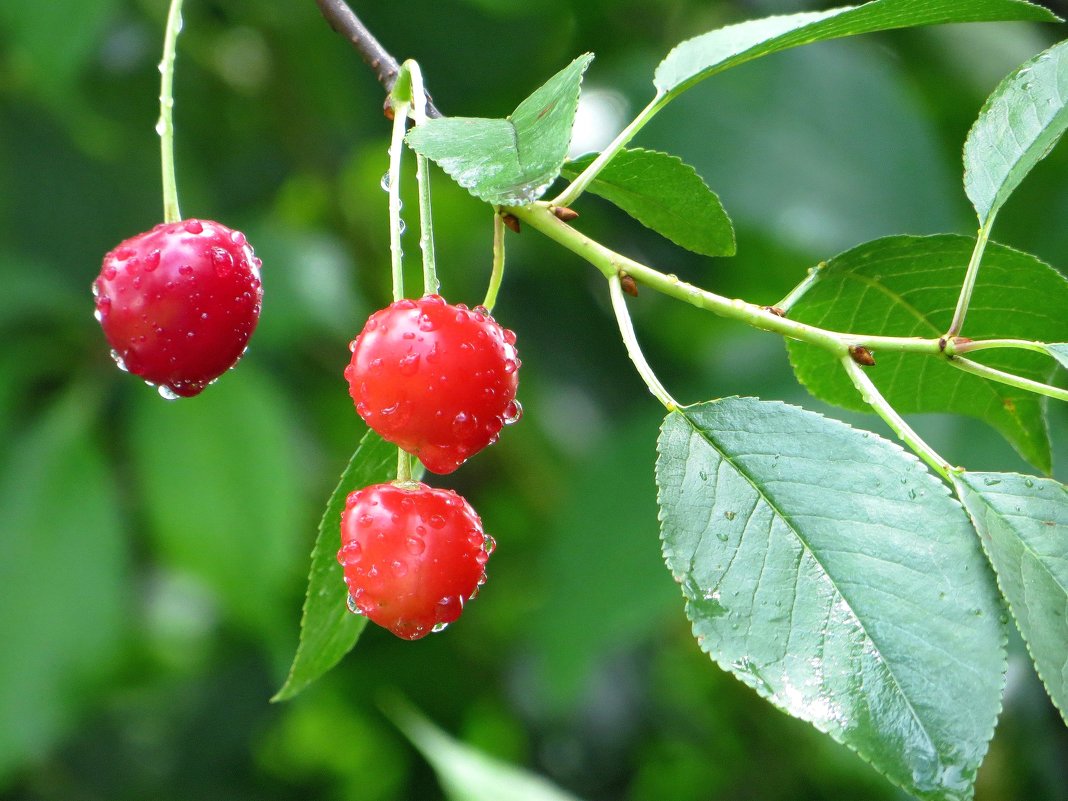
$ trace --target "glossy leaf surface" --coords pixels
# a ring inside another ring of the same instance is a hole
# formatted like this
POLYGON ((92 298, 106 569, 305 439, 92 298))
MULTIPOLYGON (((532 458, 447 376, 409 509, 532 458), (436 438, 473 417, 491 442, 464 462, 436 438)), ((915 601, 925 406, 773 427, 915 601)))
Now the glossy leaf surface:
POLYGON ((708 76, 753 59, 793 47, 810 43, 883 30, 956 22, 1007 20, 1055 21, 1055 17, 1044 8, 1015 0, 875 0, 866 4, 752 20, 714 30, 683 42, 674 48, 657 67, 654 82, 659 93, 678 94, 708 76))
POLYGON ((416 152, 433 160, 458 183, 476 197, 496 205, 525 205, 537 200, 558 176, 569 147, 583 73, 594 56, 585 53, 555 75, 525 100, 505 119, 468 118, 450 117, 430 120, 408 132, 407 142, 416 152))
MULTIPOLYGON (((630 149, 619 152, 588 186, 586 191, 606 199, 646 226, 679 245, 699 254, 710 256, 729 256, 735 253, 735 239, 732 224, 717 196, 691 166, 668 154, 644 149, 630 149)), ((565 164, 562 172, 565 177, 573 179, 596 158, 590 155, 565 164)))
MULTIPOLYGON (((826 328, 860 334, 939 338, 949 326, 975 240, 953 234, 928 237, 890 237, 869 242, 836 257, 820 270, 819 278, 789 313, 792 319, 826 328)), ((1051 463, 1048 429, 1040 396, 964 373, 938 356, 875 351, 876 366, 868 370, 871 378, 898 412, 952 412, 976 417, 993 426, 1030 462, 1048 473, 1051 463)), ((1068 340, 1068 282, 1057 271, 1030 255, 991 243, 987 248, 963 332, 972 339, 1008 337, 1052 342, 1068 340)), ((831 354, 805 343, 789 342, 789 354, 798 378, 816 398, 853 410, 865 411, 869 409, 831 354)), ((1020 350, 1001 349, 974 353, 976 361, 1038 381, 1047 381, 1054 367, 1042 354, 1020 350)))
POLYGON ((348 494, 363 487, 388 481, 394 477, 397 463, 397 448, 368 430, 352 456, 325 508, 311 557, 311 567, 301 623, 299 644, 285 684, 271 700, 278 701, 290 699, 332 668, 355 645, 367 622, 367 618, 349 612, 342 568, 336 557, 340 544, 340 522, 348 494))
POLYGON ((805 720, 855 751, 896 784, 922 799, 968 799, 999 710, 1005 660, 1003 623, 994 581, 963 509, 911 454, 878 437, 795 407, 748 398, 726 398, 668 414, 659 440, 657 470, 664 556, 686 599, 686 611, 700 646, 720 665, 790 715, 805 720))
POLYGON ((1068 127, 1068 42, 1062 42, 1028 61, 1002 81, 988 99, 971 130, 964 146, 965 189, 976 210, 981 224, 985 224, 998 210, 1034 166, 1047 155, 1068 127))
POLYGON ((955 479, 958 491, 973 520, 997 574, 999 586, 1008 601, 1014 617, 1046 689, 1063 717, 1068 721, 1068 569, 1068 488, 1056 481, 1012 473, 963 473, 955 479))

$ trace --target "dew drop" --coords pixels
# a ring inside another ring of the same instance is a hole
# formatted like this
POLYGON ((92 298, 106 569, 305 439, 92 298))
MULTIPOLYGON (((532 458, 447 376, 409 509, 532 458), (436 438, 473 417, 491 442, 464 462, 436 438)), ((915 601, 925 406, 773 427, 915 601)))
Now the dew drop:
POLYGON ((433 528, 440 529, 444 527, 446 523, 445 518, 440 515, 431 515, 427 521, 429 525, 433 528))
POLYGON ((428 332, 433 331, 437 328, 437 324, 429 315, 425 313, 420 314, 418 321, 418 326, 421 331, 428 332))
POLYGON ((420 536, 409 536, 406 541, 406 547, 409 553, 413 555, 419 555, 423 553, 426 547, 425 542, 420 536))
POLYGON ((358 516, 357 521, 357 525, 363 527, 368 527, 372 524, 374 519, 372 515, 365 513, 358 516))
POLYGON ((165 122, 161 116, 158 120, 155 126, 155 130, 157 134, 161 137, 165 135, 166 131, 166 126, 165 122))
POLYGON ((110 354, 116 365, 119 369, 125 372, 129 370, 123 358, 116 349, 111 349, 110 354))
POLYGON ((388 171, 384 173, 380 181, 380 186, 383 191, 388 192, 390 188, 391 184, 391 179, 388 171))
POLYGON ((365 614, 358 604, 355 598, 350 593, 347 599, 347 609, 354 614, 362 616, 365 614))
POLYGON ((503 367, 505 374, 511 374, 515 372, 518 366, 515 360, 511 359, 507 359, 504 363, 503 367))
POLYGON ((1000 484, 1001 480, 990 477, 984 478, 984 486, 994 486, 1000 484))
POLYGON ((478 422, 474 415, 471 415, 464 412, 460 412, 453 418, 452 428, 455 435, 462 438, 466 438, 475 432, 478 426, 478 422))
POLYGON ((143 263, 145 272, 153 272, 159 265, 161 256, 159 250, 153 250, 145 256, 143 263))
POLYGON ((211 249, 211 259, 218 276, 223 277, 229 274, 233 268, 233 258, 231 254, 223 248, 216 246, 211 249))
POLYGON ((408 566, 406 562, 399 560, 394 560, 391 564, 391 569, 393 574, 398 577, 404 577, 408 572, 408 566))
POLYGON ((506 405, 502 418, 503 425, 513 425, 521 419, 523 411, 521 404, 516 400, 512 400, 506 405))
POLYGON ((103 269, 103 277, 109 281, 114 280, 117 275, 117 268, 110 266, 103 269))
POLYGON ((508 329, 504 329, 503 334, 503 338, 505 342, 509 345, 515 345, 516 341, 516 334, 512 330, 508 329))
POLYGON ((203 232, 203 224, 198 220, 192 219, 185 222, 183 226, 185 231, 191 234, 199 234, 203 232))
POLYGON ((157 388, 158 393, 163 399, 171 401, 179 399, 179 395, 170 387, 164 384, 160 384, 157 388))
POLYGON ((351 541, 342 546, 339 550, 337 556, 338 562, 343 565, 355 564, 361 561, 362 557, 362 548, 359 542, 351 541))
POLYGON ((418 353, 411 353, 401 358, 398 363, 398 370, 402 375, 411 376, 415 374, 418 370, 420 357, 418 353))
POLYGON ((445 622, 439 622, 434 625, 431 630, 434 633, 439 633, 443 631, 449 627, 449 623, 445 622))
POLYGON ((1031 488, 1034 486, 1034 482, 1032 479, 1028 478, 1029 479, 1025 479, 1024 483, 1026 487, 1031 488))
POLYGON ((194 270, 192 266, 188 264, 184 264, 179 266, 178 271, 181 275, 185 276, 189 276, 193 274, 194 270))
POLYGON ((230 237, 231 242, 240 247, 244 246, 246 244, 247 240, 246 236, 240 231, 234 230, 230 232, 230 237))
POLYGON ((484 550, 487 555, 492 554, 496 548, 497 544, 495 538, 488 534, 484 534, 482 544, 484 550))

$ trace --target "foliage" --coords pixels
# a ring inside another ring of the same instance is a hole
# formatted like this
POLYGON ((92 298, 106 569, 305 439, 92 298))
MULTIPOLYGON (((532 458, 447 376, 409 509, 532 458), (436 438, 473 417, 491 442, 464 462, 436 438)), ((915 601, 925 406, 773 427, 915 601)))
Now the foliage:
MULTIPOLYGON (((85 25, 64 25, 63 56, 52 59, 41 35, 58 27, 48 3, 0 16, 3 126, 0 273, 14 293, 0 325, 18 343, 0 356, 0 422, 13 445, 0 467, 0 567, 17 602, 0 620, 11 653, 0 696, 6 727, 0 782, 19 797, 225 797, 270 784, 258 797, 302 797, 327 783, 339 797, 432 797, 431 778, 372 707, 378 688, 394 685, 467 741, 457 744, 403 705, 386 708, 437 769, 449 798, 503 797, 493 781, 548 797, 568 796, 501 763, 526 763, 582 798, 900 797, 820 731, 847 745, 908 793, 939 799, 1051 797, 1063 727, 1026 664, 1032 661, 1056 707, 1064 711, 1064 484, 1026 475, 1011 448, 1054 477, 1064 450, 1064 404, 1046 406, 1066 361, 1060 229, 1032 223, 1064 180, 1059 45, 1037 57, 1039 28, 1004 28, 1000 75, 1024 61, 989 97, 965 145, 965 188, 983 226, 978 238, 908 228, 914 209, 878 216, 879 236, 804 274, 829 253, 791 235, 767 185, 767 214, 726 216, 742 188, 683 109, 696 96, 726 120, 745 120, 771 81, 791 93, 820 91, 797 77, 832 51, 902 87, 918 86, 937 116, 902 91, 895 101, 916 120, 929 170, 898 174, 889 188, 846 173, 835 202, 844 213, 873 191, 908 194, 956 159, 962 134, 996 79, 966 60, 980 29, 898 33, 882 41, 910 56, 894 63, 868 43, 796 47, 828 38, 963 19, 1051 19, 1045 9, 1012 0, 891 0, 732 24, 696 3, 627 6, 516 8, 481 0, 457 15, 430 2, 365 10, 371 29, 418 55, 439 107, 462 114, 507 108, 576 52, 598 52, 583 93, 614 85, 641 102, 653 72, 655 98, 599 159, 567 153, 589 55, 574 60, 504 118, 442 118, 414 127, 407 140, 475 196, 519 217, 524 236, 509 240, 507 280, 495 315, 521 335, 525 423, 455 479, 501 543, 487 588, 450 633, 412 646, 366 631, 356 652, 325 676, 361 635, 363 621, 345 612, 329 530, 349 488, 389 478, 393 452, 357 423, 340 377, 347 339, 387 296, 382 98, 309 6, 285 15, 257 0, 224 12, 189 2, 176 86, 179 170, 186 213, 227 218, 247 231, 264 263, 264 322, 242 367, 196 401, 170 404, 117 379, 81 300, 100 252, 156 220, 154 115, 152 65, 163 15, 99 0, 78 6, 85 25), (664 554, 701 649, 742 681, 728 682, 696 655, 657 553, 649 472, 655 427, 643 385, 629 374, 606 308, 598 308, 559 245, 586 256, 614 286, 613 311, 642 379, 667 405, 656 464, 664 554), (796 374, 819 399, 856 411, 872 406, 928 466, 878 436, 793 406, 734 395, 780 397, 841 415, 797 394, 788 366, 764 334, 742 335, 738 322, 787 336, 796 374), (283 678, 315 511, 355 443, 361 442, 321 518, 296 659, 274 707, 263 703, 283 678), (573 190, 606 199, 651 232, 593 204, 570 226, 539 201, 562 174, 573 190), (683 408, 671 399, 638 349, 629 313, 674 392, 722 399, 683 408), (963 338, 940 346, 963 284, 977 277, 963 338), (621 269, 642 288, 628 312, 617 286, 621 269), (909 411, 960 412, 937 425, 898 416, 909 411), (673 302, 674 298, 731 319, 731 329, 673 302), (875 354, 866 372, 848 357, 859 346, 875 354), (792 716, 770 716, 745 684, 792 716), (1005 602, 1029 652, 1009 637, 1005 602), (944 73, 956 73, 961 85, 943 96, 944 73), (624 147, 647 124, 645 148, 624 147)), ((490 269, 489 210, 449 181, 435 183, 439 263, 449 296, 477 304, 490 269)), ((766 109, 790 162, 834 174, 833 152, 807 151, 780 109, 766 109)), ((925 215, 971 230, 960 203, 939 194, 925 215)), ((842 229, 853 246, 871 231, 842 229)))

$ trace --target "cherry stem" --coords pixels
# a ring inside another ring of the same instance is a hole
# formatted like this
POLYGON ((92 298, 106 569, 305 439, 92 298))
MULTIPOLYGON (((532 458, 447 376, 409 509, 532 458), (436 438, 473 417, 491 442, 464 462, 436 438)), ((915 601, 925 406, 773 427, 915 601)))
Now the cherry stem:
POLYGON ((390 240, 393 297, 394 301, 404 298, 403 257, 401 243, 403 224, 401 216, 400 181, 403 144, 410 102, 394 102, 394 118, 391 143, 389 152, 390 158, 388 176, 390 240))
POLYGON ((397 483, 412 481, 412 472, 410 455, 398 446, 397 483))
POLYGON ((493 228, 493 256, 490 280, 486 295, 482 304, 490 313, 494 308, 502 281, 505 263, 504 224, 502 212, 499 207, 494 209, 493 228))
POLYGON ((177 37, 182 28, 182 19, 181 12, 182 0, 171 0, 165 31, 163 55, 158 68, 161 74, 160 107, 160 116, 156 126, 161 142, 162 188, 163 193, 164 221, 170 223, 181 220, 175 175, 173 113, 173 78, 177 37))
MULTIPOLYGON (((436 272, 436 262, 433 229, 429 166, 427 158, 420 154, 416 154, 416 173, 419 201, 420 227, 420 238, 419 242, 422 254, 424 294, 438 294, 440 287, 436 272)), ((420 68, 414 60, 406 60, 401 67, 409 73, 411 83, 412 111, 412 118, 416 126, 424 124, 427 119, 427 100, 420 68)))

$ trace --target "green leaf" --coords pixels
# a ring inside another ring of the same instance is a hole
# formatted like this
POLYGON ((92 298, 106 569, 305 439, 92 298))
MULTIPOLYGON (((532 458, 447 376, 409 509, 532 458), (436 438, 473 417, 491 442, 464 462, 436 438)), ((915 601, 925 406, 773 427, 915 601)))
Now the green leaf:
POLYGON ((884 30, 956 22, 1012 20, 1056 21, 1057 17, 1044 8, 1016 0, 874 0, 866 4, 752 20, 714 30, 681 43, 672 50, 656 69, 654 83, 659 93, 675 96, 706 77, 762 56, 809 43, 884 30))
POLYGON ((384 711, 433 767, 450 801, 579 801, 576 797, 558 788, 547 780, 490 757, 450 737, 404 700, 394 697, 385 706, 384 711))
POLYGON ((341 658, 353 648, 366 625, 367 619, 348 610, 343 571, 337 560, 337 552, 340 545, 339 527, 348 494, 363 487, 392 480, 397 463, 397 447, 384 441, 372 431, 368 431, 353 454, 325 508, 311 557, 312 561, 301 623, 299 644, 288 676, 283 686, 271 700, 280 701, 292 698, 336 665, 341 658))
MULTIPOLYGON (((953 234, 928 237, 895 236, 867 243, 835 257, 819 273, 818 280, 789 313, 792 319, 830 329, 863 334, 937 338, 948 329, 975 240, 953 234)), ((1051 460, 1047 422, 1040 396, 963 373, 940 357, 876 351, 877 366, 869 370, 870 377, 899 412, 950 412, 976 417, 995 427, 1030 463, 1049 473, 1051 460)), ((992 243, 987 247, 964 332, 973 339, 999 337, 1058 342, 1068 339, 1068 280, 1033 256, 992 243)), ((855 411, 870 411, 832 355, 814 346, 790 341, 789 354, 799 380, 817 398, 855 411)), ((974 357, 987 365, 1040 381, 1047 381, 1055 367, 1041 354, 1019 349, 975 352, 974 357)))
MULTIPOLYGON (((628 149, 618 153, 590 184, 586 190, 611 202, 646 226, 682 247, 706 256, 728 256, 735 254, 735 239, 732 225, 716 194, 712 192, 695 170, 675 156, 645 149, 628 149)), ((573 179, 595 160, 593 154, 565 164, 562 171, 565 177, 573 179)))
POLYGON ((99 399, 83 385, 73 385, 71 391, 10 444, 0 469, 0 585, 3 589, 0 637, 5 655, 0 666, 0 780, 27 760, 41 760, 74 723, 81 707, 94 698, 99 680, 117 665, 122 638, 130 622, 131 589, 127 577, 129 532, 121 516, 119 495, 105 460, 91 434, 99 399))
POLYGON ((1068 343, 1045 344, 1046 351, 1057 360, 1063 368, 1068 369, 1068 343))
POLYGON ((1007 600, 1039 674, 1057 708, 1068 723, 1068 531, 1068 487, 1053 480, 1010 473, 969 473, 955 476, 956 488, 976 527, 996 572, 999 585, 1007 600))
POLYGON ((292 417, 278 388, 248 362, 195 398, 166 402, 148 388, 138 386, 129 430, 135 476, 140 482, 148 530, 164 563, 199 580, 234 620, 260 635, 270 646, 279 646, 286 613, 282 597, 300 557, 297 533, 303 516, 301 488, 294 469, 301 461, 291 423, 292 417))
POLYGON ((996 213, 1029 172, 1047 155, 1068 127, 1068 42, 1062 42, 1028 61, 1002 81, 987 100, 968 135, 964 148, 964 179, 965 191, 976 210, 981 224, 985 225, 996 213))
POLYGON ((806 721, 857 752, 894 783, 923 800, 968 799, 999 710, 1005 663, 1005 632, 993 577, 962 508, 910 453, 878 437, 796 407, 749 398, 726 398, 668 414, 658 444, 657 476, 664 556, 682 590, 697 642, 720 665, 790 715, 806 721))
POLYGON ((454 117, 430 120, 408 132, 407 142, 416 152, 433 160, 460 185, 476 197, 496 205, 522 205, 532 203, 542 195, 557 177, 566 158, 579 97, 579 89, 584 72, 593 58, 593 54, 584 54, 554 76, 525 100, 505 119, 465 118, 454 117))

